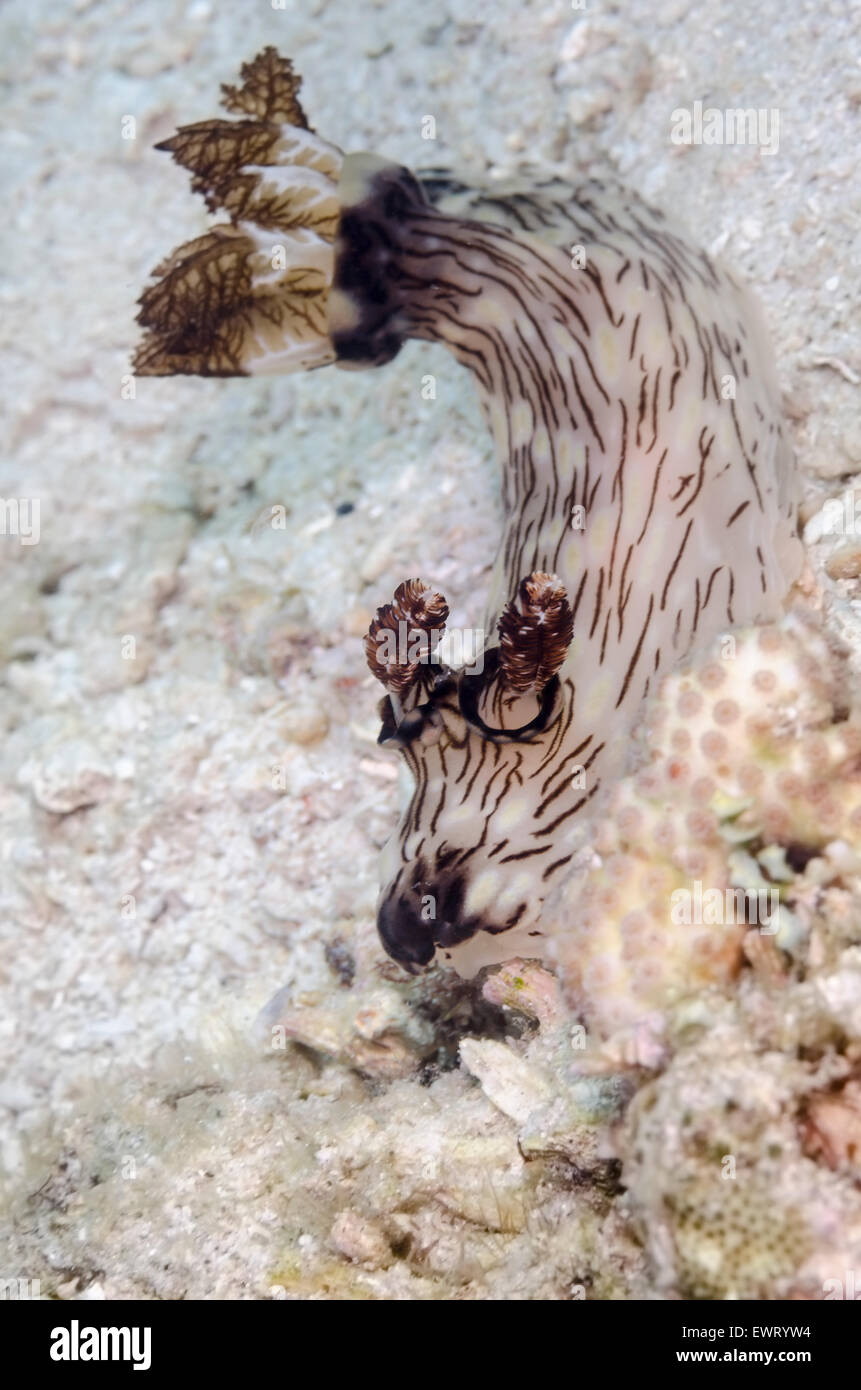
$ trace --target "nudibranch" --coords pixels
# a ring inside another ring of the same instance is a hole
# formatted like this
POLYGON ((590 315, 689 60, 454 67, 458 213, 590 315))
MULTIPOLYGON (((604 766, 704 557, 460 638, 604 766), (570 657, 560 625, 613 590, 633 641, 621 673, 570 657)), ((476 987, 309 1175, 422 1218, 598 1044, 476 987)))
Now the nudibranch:
POLYGON ((776 618, 802 563, 795 525, 796 480, 768 346, 756 306, 735 277, 666 226, 663 216, 617 185, 589 179, 573 189, 546 178, 528 192, 473 191, 439 170, 416 174, 368 153, 344 154, 308 128, 291 64, 269 48, 242 69, 241 86, 222 89, 233 116, 185 127, 163 145, 193 176, 193 187, 230 218, 169 256, 142 297, 139 321, 147 332, 134 362, 138 374, 249 375, 320 367, 371 368, 390 362, 408 337, 444 343, 475 378, 501 467, 504 529, 492 581, 482 661, 454 670, 441 659, 446 600, 418 579, 408 579, 378 612, 366 641, 369 666, 384 686, 381 739, 401 751, 412 788, 399 826, 384 854, 378 924, 387 952, 411 971, 439 957, 467 973, 496 960, 541 953, 542 904, 571 871, 598 797, 620 772, 642 702, 665 672, 721 631, 776 618))

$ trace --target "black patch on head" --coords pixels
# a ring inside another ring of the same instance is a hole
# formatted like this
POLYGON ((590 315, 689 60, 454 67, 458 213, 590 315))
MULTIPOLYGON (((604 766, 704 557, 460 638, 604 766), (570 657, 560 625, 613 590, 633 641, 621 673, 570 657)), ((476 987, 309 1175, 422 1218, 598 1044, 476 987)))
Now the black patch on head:
POLYGON ((412 973, 430 964, 437 947, 445 951, 462 944, 483 931, 493 935, 509 930, 518 923, 526 907, 524 902, 504 923, 496 924, 480 915, 465 916, 464 910, 467 882, 465 874, 440 871, 439 855, 435 874, 430 874, 424 860, 417 860, 409 887, 390 890, 378 909, 378 929, 385 950, 400 964, 412 973), (422 914, 422 906, 430 900, 433 916, 422 914))
POLYGON ((420 902, 409 897, 391 894, 381 904, 378 912, 377 925, 382 944, 389 955, 411 973, 428 965, 434 957, 435 945, 432 934, 433 922, 422 919, 420 911, 420 902))
POLYGON ((456 875, 447 880, 443 879, 437 900, 437 919, 434 933, 437 943, 442 946, 452 946, 472 935, 475 929, 474 925, 467 928, 462 920, 462 916, 466 885, 462 875, 456 875))

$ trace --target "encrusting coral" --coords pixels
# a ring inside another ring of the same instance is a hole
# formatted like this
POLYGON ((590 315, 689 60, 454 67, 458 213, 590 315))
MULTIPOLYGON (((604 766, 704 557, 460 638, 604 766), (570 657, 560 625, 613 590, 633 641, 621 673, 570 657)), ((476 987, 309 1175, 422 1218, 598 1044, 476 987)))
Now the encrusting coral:
POLYGON ((782 628, 766 627, 725 636, 703 662, 667 677, 647 712, 642 768, 619 783, 594 838, 595 861, 547 907, 554 916, 553 956, 575 1006, 603 1036, 642 1024, 676 1000, 733 980, 751 948, 761 969, 798 953, 805 937, 805 906, 795 907, 798 869, 834 844, 835 873, 861 871, 861 721, 847 718, 834 660, 814 628, 798 619, 782 628))

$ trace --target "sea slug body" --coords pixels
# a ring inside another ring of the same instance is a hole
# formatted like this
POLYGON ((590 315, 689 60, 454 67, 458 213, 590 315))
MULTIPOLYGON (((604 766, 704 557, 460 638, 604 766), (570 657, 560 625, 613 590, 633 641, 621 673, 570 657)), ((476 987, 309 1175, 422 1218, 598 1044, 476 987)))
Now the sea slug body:
POLYGON ((467 973, 495 960, 541 953, 543 903, 570 874, 593 810, 620 774, 637 712, 665 674, 718 633, 777 618, 802 561, 795 529, 796 479, 757 307, 734 277, 666 226, 663 216, 617 185, 591 180, 571 189, 547 179, 528 193, 484 195, 436 172, 421 176, 368 154, 344 155, 307 128, 290 64, 268 49, 244 69, 242 87, 225 89, 228 108, 240 117, 183 128, 166 146, 194 176, 194 187, 231 219, 173 254, 142 298, 138 373, 238 375, 322 366, 375 367, 391 360, 408 337, 443 342, 475 378, 501 469, 504 522, 484 631, 499 635, 478 669, 449 669, 435 651, 447 612, 444 598, 412 579, 378 613, 366 643, 370 667, 386 688, 381 738, 399 749, 411 774, 412 792, 384 857, 378 923, 387 952, 413 971, 440 957, 467 973), (405 631, 416 640, 407 652, 396 639, 405 631))

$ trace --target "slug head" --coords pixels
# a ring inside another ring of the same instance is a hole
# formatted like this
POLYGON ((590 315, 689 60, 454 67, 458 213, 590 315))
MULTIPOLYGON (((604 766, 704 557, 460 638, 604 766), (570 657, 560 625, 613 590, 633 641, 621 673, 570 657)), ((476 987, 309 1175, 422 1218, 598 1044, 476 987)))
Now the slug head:
POLYGON ((572 716, 573 689, 557 676, 572 636, 571 613, 564 590, 556 577, 536 573, 525 579, 499 621, 499 642, 471 666, 455 670, 439 661, 437 650, 447 609, 444 600, 415 579, 400 586, 392 603, 379 610, 365 641, 369 665, 389 693, 381 703, 381 743, 395 747, 401 755, 411 790, 398 827, 383 854, 383 886, 378 909, 378 929, 387 952, 410 972, 428 965, 437 953, 467 975, 486 963, 519 954, 537 954, 538 912, 552 877, 568 860, 554 832, 561 806, 585 799, 566 772, 557 791, 559 750, 572 716))

